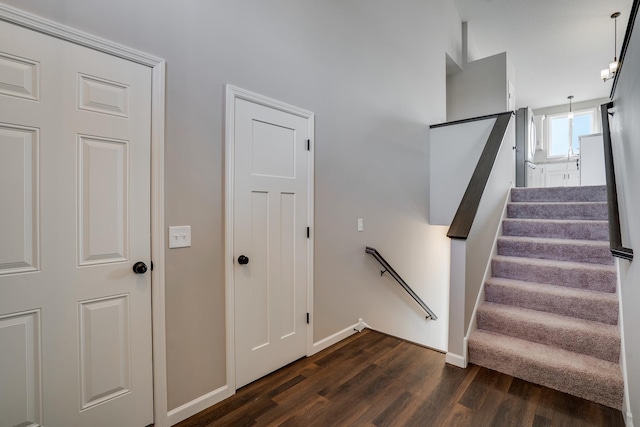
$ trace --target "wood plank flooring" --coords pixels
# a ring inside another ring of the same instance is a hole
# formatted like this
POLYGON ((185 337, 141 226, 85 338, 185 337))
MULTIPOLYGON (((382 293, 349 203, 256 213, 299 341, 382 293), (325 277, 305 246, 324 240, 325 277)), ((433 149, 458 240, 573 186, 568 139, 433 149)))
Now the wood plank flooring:
POLYGON ((236 395, 176 425, 180 427, 240 426, 507 426, 591 426, 624 427, 624 421, 620 411, 473 365, 466 369, 446 365, 442 354, 405 341, 370 330, 365 330, 311 357, 301 359, 238 390, 236 395))

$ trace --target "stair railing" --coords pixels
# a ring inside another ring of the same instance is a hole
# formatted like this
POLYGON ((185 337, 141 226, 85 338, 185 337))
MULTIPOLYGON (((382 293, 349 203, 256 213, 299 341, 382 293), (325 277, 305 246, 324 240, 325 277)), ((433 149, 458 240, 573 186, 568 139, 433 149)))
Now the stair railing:
POLYGON ((494 115, 496 120, 465 192, 460 203, 457 211, 453 219, 447 234, 448 238, 466 240, 473 224, 484 191, 513 113, 514 112, 506 112, 494 115))
POLYGON ((617 192, 612 146, 609 122, 609 109, 613 107, 613 102, 609 102, 601 105, 601 110, 605 164, 605 171, 607 188, 608 213, 610 245, 610 251, 613 256, 632 261, 633 259, 633 250, 622 245, 619 210, 617 192))
POLYGON ((435 314, 423 301, 403 279, 399 275, 383 257, 379 253, 375 248, 370 247, 366 247, 366 253, 371 254, 381 265, 385 269, 381 271, 381 276, 388 272, 404 289, 420 306, 427 314, 426 319, 437 320, 438 318, 435 314))

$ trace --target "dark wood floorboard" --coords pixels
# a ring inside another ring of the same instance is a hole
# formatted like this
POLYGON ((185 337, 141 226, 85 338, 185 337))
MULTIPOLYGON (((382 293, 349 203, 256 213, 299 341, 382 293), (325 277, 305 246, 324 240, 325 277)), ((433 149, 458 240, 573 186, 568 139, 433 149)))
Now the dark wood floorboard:
POLYGON ((621 412, 613 409, 474 365, 461 369, 445 364, 443 354, 375 331, 365 330, 313 356, 299 360, 238 390, 234 396, 180 423, 175 427, 252 426, 360 426, 375 427, 410 426, 491 426, 573 427, 588 426, 625 427, 621 412))

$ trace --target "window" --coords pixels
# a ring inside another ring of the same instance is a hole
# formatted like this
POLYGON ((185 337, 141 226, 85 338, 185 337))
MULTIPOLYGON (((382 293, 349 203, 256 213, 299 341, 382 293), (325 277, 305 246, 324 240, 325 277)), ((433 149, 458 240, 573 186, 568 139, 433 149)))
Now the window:
POLYGON ((549 124, 549 148, 548 157, 569 156, 579 154, 579 137, 583 135, 588 135, 594 133, 595 125, 595 109, 573 113, 574 117, 570 118, 568 113, 550 117, 549 124))

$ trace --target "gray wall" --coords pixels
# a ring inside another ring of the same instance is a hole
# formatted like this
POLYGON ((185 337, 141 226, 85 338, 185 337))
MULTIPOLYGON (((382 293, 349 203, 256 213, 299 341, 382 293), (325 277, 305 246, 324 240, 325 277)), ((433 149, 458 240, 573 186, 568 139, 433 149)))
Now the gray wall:
POLYGON ((640 322, 640 262, 637 258, 640 253, 640 223, 639 219, 640 205, 640 167, 640 123, 638 119, 640 115, 640 31, 635 28, 626 54, 614 98, 614 115, 611 122, 612 141, 621 214, 621 224, 623 245, 635 250, 636 258, 633 262, 620 260, 621 274, 621 292, 623 315, 625 350, 628 374, 627 378, 630 397, 630 410, 636 417, 640 417, 640 336, 636 329, 640 322))
POLYGON ((7 0, 9 4, 62 23, 167 59, 166 161, 166 225, 192 225, 192 248, 166 251, 167 343, 169 409, 175 408, 225 384, 224 274, 223 265, 224 229, 223 86, 228 83, 316 112, 315 279, 314 338, 316 342, 355 323, 361 317, 374 328, 441 349, 446 349, 446 321, 426 322, 414 303, 385 278, 364 251, 365 244, 376 246, 442 319, 447 318, 449 256, 446 229, 427 225, 428 173, 427 142, 429 124, 445 121, 445 53, 460 58, 446 25, 453 19, 447 0, 361 0, 343 1, 273 0, 268 2, 235 0, 202 1, 132 0, 7 0), (356 233, 357 217, 364 217, 365 232, 356 233))
POLYGON ((507 94, 507 81, 514 72, 513 68, 508 64, 506 52, 467 63, 461 72, 449 75, 446 82, 447 88, 446 100, 447 104, 447 121, 452 121, 508 111, 507 94))

